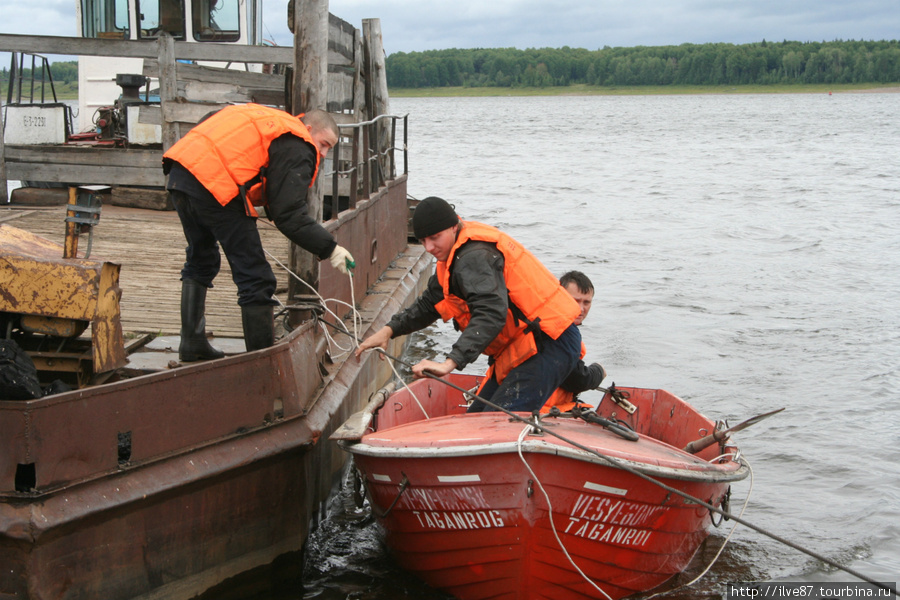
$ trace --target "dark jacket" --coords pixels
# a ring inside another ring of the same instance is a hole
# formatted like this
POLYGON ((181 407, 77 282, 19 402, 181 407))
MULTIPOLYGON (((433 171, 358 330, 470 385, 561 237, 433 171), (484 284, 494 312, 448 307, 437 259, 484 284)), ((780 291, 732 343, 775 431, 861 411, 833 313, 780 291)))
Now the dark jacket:
MULTIPOLYGON (((459 248, 450 267, 451 276, 450 291, 466 302, 472 315, 469 324, 454 344, 448 356, 461 369, 477 359, 504 327, 508 308, 508 297, 506 284, 503 276, 504 260, 502 253, 491 243, 471 240, 459 248)), ((428 281, 427 288, 412 306, 394 316, 389 323, 395 337, 423 329, 441 317, 434 306, 444 298, 442 288, 434 274, 428 281)))
POLYGON ((594 363, 590 365, 586 365, 581 359, 576 366, 563 382, 560 387, 565 390, 577 394, 589 390, 598 388, 605 376, 604 370, 600 364, 594 363))

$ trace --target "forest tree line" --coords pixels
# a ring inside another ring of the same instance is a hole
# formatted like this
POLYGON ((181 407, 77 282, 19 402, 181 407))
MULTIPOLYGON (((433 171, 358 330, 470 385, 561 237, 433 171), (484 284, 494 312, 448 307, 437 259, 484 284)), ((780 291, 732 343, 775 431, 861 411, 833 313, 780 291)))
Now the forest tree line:
MULTIPOLYGON (((739 45, 722 43, 604 48, 595 51, 568 47, 519 50, 515 48, 481 49, 452 49, 390 54, 385 60, 389 88, 451 87, 544 87, 580 84, 599 86, 685 85, 804 84, 872 83, 883 84, 900 82, 900 41, 767 42, 739 45)), ((78 75, 77 61, 59 61, 50 64, 53 82, 77 85, 78 75)), ((5 89, 10 77, 10 70, 3 66, 0 70, 0 81, 5 89)), ((31 71, 27 67, 22 74, 27 82, 31 71)))
POLYGON ((388 88, 449 87, 543 87, 582 84, 599 86, 788 84, 885 83, 900 82, 900 43, 896 41, 763 42, 739 45, 721 43, 605 48, 594 51, 569 47, 519 50, 514 48, 488 49, 452 49, 390 54, 386 60, 388 88))
MULTIPOLYGON (((54 83, 68 83, 77 82, 78 78, 78 61, 61 61, 50 63, 50 72, 54 83)), ((0 80, 8 83, 10 75, 10 69, 4 66, 0 70, 0 80)), ((27 66, 23 66, 21 74, 25 81, 30 81, 31 73, 30 60, 27 66)), ((35 70, 36 74, 36 79, 39 81, 41 77, 41 69, 39 65, 35 70)))

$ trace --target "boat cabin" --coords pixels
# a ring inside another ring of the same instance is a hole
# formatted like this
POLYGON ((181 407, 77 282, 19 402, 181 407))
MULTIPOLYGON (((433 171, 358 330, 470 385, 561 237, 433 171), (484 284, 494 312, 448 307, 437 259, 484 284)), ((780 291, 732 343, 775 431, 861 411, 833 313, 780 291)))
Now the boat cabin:
POLYGON ((81 37, 89 38, 131 40, 156 39, 161 31, 168 31, 176 40, 199 42, 230 42, 248 45, 261 44, 261 3, 255 0, 79 0, 77 6, 81 37))
MULTIPOLYGON (((162 31, 168 32, 175 40, 193 43, 223 43, 239 45, 262 45, 262 6, 260 0, 75 0, 80 37, 112 40, 155 41, 162 31)), ((144 60, 137 58, 90 56, 79 56, 79 106, 78 131, 93 130, 96 126, 97 111, 112 104, 124 91, 116 80, 116 76, 122 74, 142 74, 144 60)), ((249 65, 246 70, 262 71, 261 65, 249 65)), ((243 63, 238 68, 245 69, 243 63)))

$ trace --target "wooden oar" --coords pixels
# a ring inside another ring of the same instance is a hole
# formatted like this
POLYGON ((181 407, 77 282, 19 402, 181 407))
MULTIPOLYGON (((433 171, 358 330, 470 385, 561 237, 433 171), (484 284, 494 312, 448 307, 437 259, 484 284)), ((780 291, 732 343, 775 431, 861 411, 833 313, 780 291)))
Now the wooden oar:
POLYGON ((783 411, 784 407, 770 412, 758 415, 730 428, 716 431, 711 434, 689 443, 684 447, 684 451, 693 454, 727 438, 730 434, 741 430, 779 412, 783 411))

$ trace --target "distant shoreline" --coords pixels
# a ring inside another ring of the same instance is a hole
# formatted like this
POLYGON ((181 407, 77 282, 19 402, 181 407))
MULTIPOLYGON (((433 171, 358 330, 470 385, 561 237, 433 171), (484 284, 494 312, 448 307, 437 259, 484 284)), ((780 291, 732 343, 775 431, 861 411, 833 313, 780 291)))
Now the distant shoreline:
MULTIPOLYGON (((833 93, 900 93, 900 83, 880 84, 862 83, 860 84, 816 84, 732 85, 710 86, 703 85, 625 86, 590 86, 583 84, 537 88, 470 87, 411 88, 389 88, 389 96, 397 98, 456 97, 567 96, 631 96, 640 95, 773 94, 800 93, 804 94, 833 93)), ((78 100, 78 93, 77 89, 57 89, 57 99, 62 100, 78 100)), ((5 81, 0 87, 0 92, 5 100, 6 92, 5 81)))
POLYGON ((687 85, 673 86, 597 86, 579 85, 538 88, 464 87, 418 88, 389 89, 390 96, 397 98, 434 97, 496 97, 519 96, 582 96, 603 95, 607 96, 632 95, 759 94, 774 94, 797 93, 811 94, 830 93, 900 93, 900 86, 896 83, 880 85, 868 83, 869 84, 843 84, 751 85, 691 86, 687 85))

